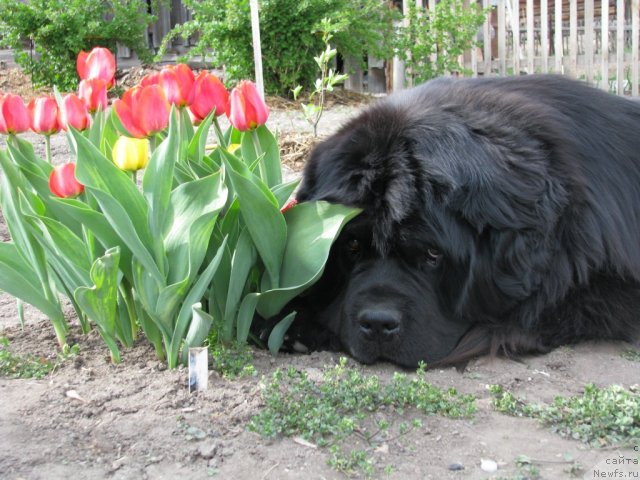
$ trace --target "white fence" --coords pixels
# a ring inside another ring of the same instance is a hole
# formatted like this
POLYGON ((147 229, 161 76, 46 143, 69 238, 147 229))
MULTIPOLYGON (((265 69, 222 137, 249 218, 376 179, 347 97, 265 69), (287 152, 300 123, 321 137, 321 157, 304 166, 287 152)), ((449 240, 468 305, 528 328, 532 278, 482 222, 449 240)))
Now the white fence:
MULTIPOLYGON (((469 52, 464 59, 465 67, 472 71, 473 75, 484 74, 512 75, 555 72, 584 79, 606 90, 637 96, 640 83, 639 70, 640 13, 639 0, 522 0, 498 0, 479 35, 480 39, 493 39, 481 43, 482 48, 469 52)), ((482 0, 485 8, 489 7, 491 0, 482 0)))

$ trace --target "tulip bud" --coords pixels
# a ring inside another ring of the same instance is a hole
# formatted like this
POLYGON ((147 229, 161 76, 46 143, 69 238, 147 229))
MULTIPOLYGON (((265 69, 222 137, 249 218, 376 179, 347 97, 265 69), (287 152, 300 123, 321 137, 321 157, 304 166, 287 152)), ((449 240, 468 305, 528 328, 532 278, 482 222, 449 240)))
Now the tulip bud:
POLYGON ((295 199, 290 199, 281 209, 281 213, 285 213, 288 210, 294 207, 298 203, 297 199, 293 198, 295 199))
POLYGON ((77 58, 77 71, 81 80, 90 79, 99 79, 103 80, 109 89, 115 84, 115 77, 116 65, 115 58, 108 48, 96 47, 88 53, 83 51, 80 52, 77 58))
POLYGON ((51 172, 49 179, 49 187, 51 192, 55 195, 62 198, 74 197, 80 195, 84 190, 84 186, 77 181, 75 177, 75 163, 68 163, 54 167, 56 168, 51 172))
POLYGON ((201 121, 209 115, 214 108, 216 117, 222 115, 226 110, 229 97, 227 90, 219 79, 214 75, 203 70, 195 79, 189 97, 189 107, 191 112, 195 118, 197 123, 201 121))
POLYGON ((195 79, 193 72, 186 64, 166 66, 159 73, 148 80, 150 82, 154 82, 162 87, 169 103, 181 107, 186 106, 190 99, 190 95, 195 79))
POLYGON ((120 121, 131 137, 144 138, 152 135, 166 128, 169 122, 170 107, 163 90, 159 85, 149 85, 147 86, 138 86, 128 90, 124 94, 122 98, 115 101, 113 107, 120 121))
POLYGON ((130 171, 136 171, 146 167, 149 159, 149 141, 145 138, 141 139, 124 136, 120 136, 117 140, 112 151, 112 157, 114 162, 121 170, 130 171))
POLYGON ((31 128, 34 132, 45 135, 49 135, 56 133, 60 130, 60 125, 58 119, 59 110, 56 100, 52 97, 41 97, 30 101, 27 107, 30 115, 30 120, 31 128))
POLYGON ((78 130, 84 130, 89 127, 90 119, 86 104, 75 94, 66 94, 63 98, 59 107, 60 115, 59 119, 62 129, 67 130, 69 125, 78 130))
POLYGON ((107 107, 108 103, 107 94, 107 88, 106 84, 103 80, 96 78, 92 79, 85 79, 80 82, 78 95, 84 102, 89 112, 93 113, 97 111, 100 106, 103 112, 107 107))
POLYGON ((232 90, 226 112, 230 122, 238 131, 245 131, 254 129, 267 121, 269 114, 269 110, 261 96, 260 96, 254 83, 246 80, 241 82, 232 90))
POLYGON ((0 133, 7 134, 15 134, 27 131, 30 127, 30 116, 28 110, 20 96, 11 94, 0 94, 0 133))

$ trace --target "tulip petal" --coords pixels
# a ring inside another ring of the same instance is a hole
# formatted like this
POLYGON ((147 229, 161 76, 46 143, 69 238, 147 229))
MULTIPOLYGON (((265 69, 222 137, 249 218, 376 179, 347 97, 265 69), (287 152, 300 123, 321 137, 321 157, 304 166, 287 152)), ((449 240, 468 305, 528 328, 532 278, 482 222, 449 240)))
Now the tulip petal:
POLYGON ((132 137, 139 138, 146 138, 146 133, 137 126, 135 117, 128 103, 124 100, 124 96, 123 99, 119 99, 114 102, 113 107, 122 125, 132 137))
POLYGON ((138 122, 140 129, 150 135, 160 131, 166 128, 169 122, 170 107, 163 90, 159 85, 151 85, 142 89, 137 101, 136 109, 138 122))

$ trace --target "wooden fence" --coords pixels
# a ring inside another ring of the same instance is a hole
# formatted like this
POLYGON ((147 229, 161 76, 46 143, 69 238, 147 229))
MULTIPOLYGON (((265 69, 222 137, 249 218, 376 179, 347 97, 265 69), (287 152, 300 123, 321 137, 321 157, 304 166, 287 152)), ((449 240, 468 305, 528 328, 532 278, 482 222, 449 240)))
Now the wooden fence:
MULTIPOLYGON (((584 79, 609 91, 637 96, 640 83, 639 69, 640 13, 639 0, 468 0, 481 2, 485 9, 493 4, 492 11, 477 36, 480 47, 466 53, 460 62, 474 75, 513 75, 554 72, 584 79)), ((359 62, 345 62, 351 66, 352 73, 347 86, 355 90, 367 90, 374 93, 404 88, 404 66, 396 60, 386 61, 369 58, 369 66, 365 81, 364 72, 358 68, 359 62)), ((157 12, 159 20, 150 30, 150 45, 156 48, 172 26, 191 18, 180 0, 172 0, 157 12)), ((418 7, 432 8, 438 0, 404 0, 405 11, 409 2, 415 2, 418 7)), ((173 46, 180 50, 190 47, 177 39, 173 46)))
MULTIPOLYGON (((494 39, 481 43, 481 48, 469 52, 464 58, 464 65, 475 75, 514 75, 551 72, 560 73, 583 79, 609 91, 637 96, 640 84, 639 71, 640 11, 639 0, 520 0, 498 0, 479 35, 481 39, 494 39)), ((490 0, 482 0, 485 9, 490 5, 490 0)))

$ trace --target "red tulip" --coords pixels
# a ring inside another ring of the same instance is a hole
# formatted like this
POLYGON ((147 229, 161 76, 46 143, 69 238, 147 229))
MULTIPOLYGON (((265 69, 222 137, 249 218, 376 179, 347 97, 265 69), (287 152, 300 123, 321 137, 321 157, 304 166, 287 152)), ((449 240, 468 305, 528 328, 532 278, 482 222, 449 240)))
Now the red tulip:
POLYGON ((28 110, 20 96, 11 94, 0 94, 0 133, 7 134, 15 134, 27 131, 30 127, 30 116, 28 110))
POLYGON ((60 130, 60 124, 58 118, 59 111, 57 101, 52 97, 45 96, 30 101, 27 107, 30 115, 30 122, 31 128, 34 132, 45 135, 49 135, 56 133, 60 130))
POLYGON ((82 51, 78 54, 77 61, 77 71, 81 80, 90 79, 102 79, 109 89, 114 85, 115 81, 116 62, 114 57, 109 49, 100 47, 96 47, 89 53, 82 51))
POLYGON ((296 205, 298 204, 298 203, 297 199, 293 198, 295 199, 290 199, 281 209, 281 213, 285 213, 288 210, 292 208, 296 205))
POLYGON ((251 130, 267 122, 269 114, 269 110, 263 99, 259 94, 254 83, 246 80, 240 82, 233 90, 230 96, 230 100, 227 107, 227 115, 231 123, 237 130, 244 131, 251 130))
POLYGON ((220 80, 214 75, 205 71, 201 71, 197 76, 191 89, 189 101, 189 107, 197 122, 202 120, 208 116, 211 111, 215 108, 215 115, 220 116, 225 112, 228 103, 229 95, 226 89, 220 80))
POLYGON ((59 120, 62 129, 67 130, 69 126, 70 126, 78 130, 85 130, 90 125, 90 118, 86 104, 76 95, 71 93, 64 96, 61 104, 59 107, 59 120))
POLYGON ((130 136, 137 138, 144 138, 152 135, 166 128, 169 122, 170 105, 162 88, 158 85, 150 85, 146 86, 137 86, 125 92, 122 98, 114 102, 113 106, 122 124, 130 136))
POLYGON ((84 186, 77 181, 75 177, 75 163, 68 163, 54 167, 56 168, 51 172, 49 179, 49 187, 51 192, 55 195, 62 198, 74 197, 80 194, 84 191, 84 186))
POLYGON ((185 64, 179 64, 165 67, 159 72, 147 75, 141 80, 141 86, 158 85, 162 87, 169 103, 181 107, 186 106, 190 99, 190 93, 195 80, 195 76, 192 70, 185 64))
POLYGON ((107 107, 108 102, 107 95, 107 86, 105 82, 98 78, 86 79, 80 82, 78 95, 84 102, 91 114, 97 111, 100 106, 103 112, 107 107))

